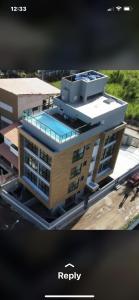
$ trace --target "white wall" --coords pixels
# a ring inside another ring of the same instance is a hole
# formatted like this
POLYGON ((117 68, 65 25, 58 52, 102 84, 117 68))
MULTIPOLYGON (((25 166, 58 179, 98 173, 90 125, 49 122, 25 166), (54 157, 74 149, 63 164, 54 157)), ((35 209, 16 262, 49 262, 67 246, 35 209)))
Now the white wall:
POLYGON ((18 96, 18 118, 21 118, 23 111, 37 106, 41 106, 43 104, 43 100, 44 100, 49 96, 47 95, 22 95, 18 96))

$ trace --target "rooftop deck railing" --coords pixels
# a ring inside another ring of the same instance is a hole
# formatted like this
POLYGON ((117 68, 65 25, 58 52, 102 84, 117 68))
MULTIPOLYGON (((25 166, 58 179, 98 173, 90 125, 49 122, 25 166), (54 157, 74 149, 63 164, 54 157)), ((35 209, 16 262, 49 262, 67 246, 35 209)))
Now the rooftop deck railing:
POLYGON ((60 135, 60 134, 57 133, 47 125, 40 121, 35 118, 35 115, 31 115, 31 114, 27 112, 23 112, 23 119, 30 123, 41 130, 43 132, 47 135, 49 136, 57 142, 59 143, 63 143, 68 140, 73 138, 74 137, 78 135, 79 134, 75 131, 77 130, 72 130, 69 132, 65 134, 60 135))

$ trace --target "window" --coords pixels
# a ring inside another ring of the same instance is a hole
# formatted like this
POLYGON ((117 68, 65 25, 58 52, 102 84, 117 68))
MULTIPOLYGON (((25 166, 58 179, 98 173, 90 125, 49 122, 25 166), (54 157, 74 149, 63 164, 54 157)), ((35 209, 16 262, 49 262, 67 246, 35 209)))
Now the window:
POLYGON ((33 182, 36 186, 37 184, 37 176, 28 169, 26 167, 25 171, 25 175, 28 179, 32 181, 32 184, 33 182))
POLYGON ((47 105, 47 101, 45 100, 43 100, 43 106, 46 106, 47 105))
POLYGON ((95 146, 99 145, 100 141, 100 139, 97 139, 94 144, 94 146, 95 146))
POLYGON ((72 184, 71 182, 68 189, 68 193, 70 193, 78 188, 79 182, 79 180, 75 180, 77 181, 73 181, 72 184))
POLYGON ((26 164, 28 164, 33 170, 37 171, 38 169, 38 165, 37 160, 33 157, 26 153, 25 156, 25 160, 26 164))
POLYGON ((86 145, 86 150, 89 150, 91 146, 91 144, 87 144, 89 145, 86 145))
POLYGON ((83 162, 83 166, 86 166, 87 164, 87 160, 83 162))
POLYGON ((103 158, 101 159, 105 159, 105 158, 110 156, 114 153, 113 152, 114 145, 111 146, 105 149, 103 156, 103 158))
POLYGON ((11 113, 13 112, 13 107, 9 105, 4 102, 0 101, 0 108, 2 108, 2 109, 7 111, 11 113))
POLYGON ((38 111, 38 105, 37 107, 33 107, 32 110, 33 113, 37 111, 38 111))
POLYGON ((31 142, 27 140, 26 141, 26 147, 35 154, 38 155, 38 149, 36 145, 31 142))
POLYGON ((18 147, 14 144, 11 144, 11 147, 15 149, 17 151, 18 151, 18 147))
POLYGON ((111 161, 109 160, 105 162, 100 165, 99 169, 98 174, 106 170, 111 167, 111 161))
POLYGON ((105 141, 105 145, 106 145, 116 140, 116 133, 113 134, 107 137, 105 141))
POLYGON ((49 196, 49 188, 45 183, 40 180, 39 179, 38 187, 42 192, 48 196, 49 196))
POLYGON ((42 108, 44 111, 47 107, 47 101, 45 100, 43 100, 42 107, 42 108))
POLYGON ((50 182, 50 171, 43 166, 44 165, 39 164, 39 174, 45 179, 49 182, 50 182))
POLYGON ((73 157, 72 162, 78 161, 79 160, 83 158, 84 154, 84 148, 85 147, 81 148, 73 152, 73 157))
POLYGON ((51 166, 51 164, 52 160, 50 156, 42 150, 40 148, 40 158, 50 166, 51 166))
POLYGON ((70 178, 73 178, 81 173, 82 164, 79 165, 71 169, 71 174, 70 178))

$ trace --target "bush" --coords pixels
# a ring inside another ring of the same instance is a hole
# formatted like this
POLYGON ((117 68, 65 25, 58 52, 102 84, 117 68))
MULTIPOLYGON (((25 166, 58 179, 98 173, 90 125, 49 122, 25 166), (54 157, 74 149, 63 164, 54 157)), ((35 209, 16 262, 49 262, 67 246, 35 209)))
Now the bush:
POLYGON ((118 98, 123 98, 124 91, 122 86, 119 84, 109 83, 111 84, 107 84, 106 88, 106 92, 109 94, 114 96, 118 98))
POLYGON ((120 72, 122 71, 116 70, 118 71, 113 71, 110 75, 109 79, 109 83, 117 83, 121 84, 124 78, 124 73, 120 72))

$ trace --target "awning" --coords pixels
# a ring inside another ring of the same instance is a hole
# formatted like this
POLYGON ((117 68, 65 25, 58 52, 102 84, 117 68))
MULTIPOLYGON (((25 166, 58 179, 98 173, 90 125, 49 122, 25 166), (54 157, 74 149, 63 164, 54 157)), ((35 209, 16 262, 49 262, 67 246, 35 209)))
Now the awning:
POLYGON ((0 143, 0 156, 2 156, 17 169, 18 169, 18 157, 11 152, 10 149, 6 144, 2 143, 1 145, 0 143))

